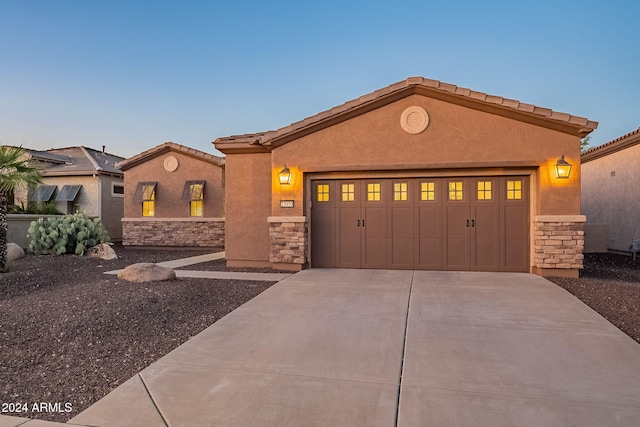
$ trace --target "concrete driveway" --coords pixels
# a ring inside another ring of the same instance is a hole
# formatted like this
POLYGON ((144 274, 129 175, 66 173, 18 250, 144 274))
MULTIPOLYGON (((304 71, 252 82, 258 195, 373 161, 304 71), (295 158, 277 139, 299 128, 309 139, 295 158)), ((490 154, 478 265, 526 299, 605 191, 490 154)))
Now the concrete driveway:
POLYGON ((230 314, 137 375, 70 422, 94 426, 436 426, 640 426, 640 346, 571 295, 541 277, 526 274, 312 269, 290 276, 230 314))

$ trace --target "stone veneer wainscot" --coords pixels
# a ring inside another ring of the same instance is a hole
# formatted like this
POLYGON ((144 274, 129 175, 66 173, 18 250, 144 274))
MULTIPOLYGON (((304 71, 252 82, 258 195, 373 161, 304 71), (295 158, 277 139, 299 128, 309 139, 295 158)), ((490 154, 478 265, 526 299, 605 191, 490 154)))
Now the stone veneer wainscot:
POLYGON ((308 222, 307 217, 279 217, 268 217, 270 241, 270 248, 269 261, 277 268, 296 270, 302 269, 308 263, 308 222))
POLYGON ((583 226, 586 221, 586 217, 582 215, 542 215, 534 217, 534 267, 545 276, 557 275, 561 276, 568 275, 577 275, 577 271, 583 268, 584 232, 583 226), (576 274, 569 274, 570 270, 575 270, 576 274))
POLYGON ((225 244, 225 218, 157 218, 150 217, 146 218, 123 218, 123 246, 164 246, 187 247, 209 247, 223 249, 225 244))

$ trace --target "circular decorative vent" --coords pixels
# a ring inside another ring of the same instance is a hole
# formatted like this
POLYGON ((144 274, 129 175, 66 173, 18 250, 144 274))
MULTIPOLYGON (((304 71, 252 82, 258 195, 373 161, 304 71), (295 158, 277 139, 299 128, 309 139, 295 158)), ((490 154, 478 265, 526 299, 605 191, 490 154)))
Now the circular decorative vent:
POLYGON ((164 167, 166 171, 171 172, 173 172, 178 169, 179 163, 176 157, 172 156, 168 156, 164 161, 164 167))
POLYGON ((404 110, 401 116, 401 126, 404 131, 410 134, 418 134, 424 131, 427 127, 429 123, 429 117, 426 111, 422 107, 416 106, 411 106, 404 110))

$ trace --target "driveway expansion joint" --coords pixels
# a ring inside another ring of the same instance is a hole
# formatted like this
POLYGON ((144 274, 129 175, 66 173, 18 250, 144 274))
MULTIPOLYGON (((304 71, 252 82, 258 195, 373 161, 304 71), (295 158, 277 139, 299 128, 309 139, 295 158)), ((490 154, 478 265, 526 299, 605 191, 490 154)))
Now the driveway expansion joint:
POLYGON ((156 402, 142 374, 142 372, 141 371, 138 375, 146 392, 148 396, 166 427, 170 427, 170 426, 165 417, 163 413, 156 402))

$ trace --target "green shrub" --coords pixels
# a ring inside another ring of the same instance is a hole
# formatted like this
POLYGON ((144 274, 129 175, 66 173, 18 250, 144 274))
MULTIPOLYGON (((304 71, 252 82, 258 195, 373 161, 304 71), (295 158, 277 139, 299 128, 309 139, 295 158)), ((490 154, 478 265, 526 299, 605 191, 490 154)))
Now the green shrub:
POLYGON ((13 214, 26 214, 49 215, 63 215, 57 208, 55 202, 38 202, 28 201, 26 208, 23 202, 21 202, 20 206, 16 205, 8 205, 8 213, 13 214))
POLYGON ((99 218, 93 220, 83 213, 74 213, 76 214, 53 217, 40 218, 36 221, 32 221, 28 230, 29 250, 36 255, 45 254, 53 254, 60 255, 66 253, 74 253, 82 256, 86 250, 98 244, 108 242, 110 238, 99 218))

